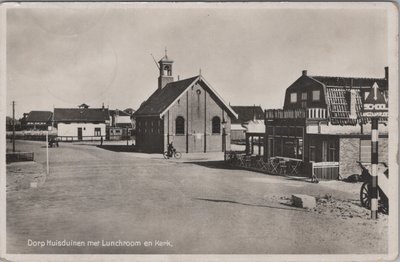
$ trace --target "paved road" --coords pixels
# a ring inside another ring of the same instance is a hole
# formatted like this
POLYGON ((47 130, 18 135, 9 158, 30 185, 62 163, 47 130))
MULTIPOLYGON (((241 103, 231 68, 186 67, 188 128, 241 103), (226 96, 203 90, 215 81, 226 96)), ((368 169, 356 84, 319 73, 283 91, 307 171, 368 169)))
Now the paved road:
MULTIPOLYGON (((50 148, 50 174, 42 187, 7 193, 7 253, 156 253, 228 254, 251 253, 265 254, 294 253, 386 253, 387 225, 381 222, 351 220, 313 213, 282 204, 281 197, 289 197, 294 193, 304 193, 316 196, 328 193, 339 199, 356 199, 357 195, 351 192, 346 193, 321 184, 314 184, 247 171, 226 169, 219 161, 192 161, 187 157, 181 161, 164 160, 161 155, 151 155, 105 150, 95 146, 63 144, 58 148, 50 148), (85 247, 54 247, 48 246, 40 247, 28 246, 28 239, 36 241, 63 240, 85 241, 85 247), (131 247, 87 247, 88 240, 93 241, 130 241, 131 247), (163 241, 165 246, 155 246, 156 240, 163 241), (151 241, 153 246, 144 247, 144 241, 151 241)), ((16 148, 35 151, 36 162, 45 163, 45 149, 40 142, 18 142, 16 148)))

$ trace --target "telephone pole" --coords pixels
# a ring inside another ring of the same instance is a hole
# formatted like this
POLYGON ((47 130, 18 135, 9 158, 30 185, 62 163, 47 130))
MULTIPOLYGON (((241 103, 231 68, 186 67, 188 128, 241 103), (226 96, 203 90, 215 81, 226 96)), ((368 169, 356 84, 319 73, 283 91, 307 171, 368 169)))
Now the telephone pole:
POLYGON ((13 110, 13 139, 12 137, 13 143, 13 152, 15 152, 15 101, 12 102, 13 110))

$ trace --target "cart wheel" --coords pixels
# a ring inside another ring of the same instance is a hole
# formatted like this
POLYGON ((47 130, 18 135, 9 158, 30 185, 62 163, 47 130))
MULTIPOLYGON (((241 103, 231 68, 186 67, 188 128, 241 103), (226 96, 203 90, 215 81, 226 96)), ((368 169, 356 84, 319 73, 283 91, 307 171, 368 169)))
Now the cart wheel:
POLYGON ((369 184, 368 182, 364 182, 362 185, 360 192, 360 196, 361 206, 365 207, 369 209, 370 207, 370 197, 369 193, 370 189, 369 184))
POLYGON ((169 159, 168 152, 169 151, 165 151, 163 155, 165 159, 169 159))
POLYGON ((388 199, 379 189, 379 196, 378 207, 378 211, 388 215, 389 213, 389 204, 388 199))
POLYGON ((181 153, 180 152, 176 152, 175 155, 175 157, 176 159, 180 159, 181 157, 181 153))

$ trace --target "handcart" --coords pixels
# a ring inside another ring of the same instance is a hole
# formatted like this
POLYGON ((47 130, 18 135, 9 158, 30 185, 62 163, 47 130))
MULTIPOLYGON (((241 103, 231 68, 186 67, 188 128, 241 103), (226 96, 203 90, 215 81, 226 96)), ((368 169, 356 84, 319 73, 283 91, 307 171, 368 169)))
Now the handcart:
MULTIPOLYGON (((389 213, 389 202, 387 197, 389 190, 389 171, 386 163, 379 163, 377 168, 378 178, 378 211, 387 214, 389 213)), ((366 208, 370 209, 371 205, 372 180, 370 172, 371 168, 371 163, 358 162, 362 170, 361 178, 365 181, 362 185, 360 191, 360 197, 361 205, 366 208)))

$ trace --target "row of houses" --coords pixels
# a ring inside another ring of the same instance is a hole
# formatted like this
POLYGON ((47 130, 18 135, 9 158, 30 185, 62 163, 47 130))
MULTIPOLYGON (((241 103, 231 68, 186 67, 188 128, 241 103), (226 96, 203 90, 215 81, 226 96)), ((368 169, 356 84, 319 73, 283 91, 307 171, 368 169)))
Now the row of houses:
MULTIPOLYGON (((247 155, 260 155, 264 160, 279 159, 302 162, 302 166, 316 163, 336 166, 338 171, 333 173, 332 178, 343 177, 359 172, 357 161, 368 162, 370 157, 370 140, 371 128, 370 119, 362 115, 363 105, 373 86, 377 87, 387 103, 389 74, 386 66, 384 78, 337 77, 308 75, 306 70, 287 88, 283 102, 283 108, 262 110, 261 106, 232 106, 223 99, 212 85, 201 74, 175 81, 173 74, 173 60, 166 54, 159 62, 158 86, 148 99, 143 102, 137 111, 133 112, 110 110, 106 108, 90 108, 84 104, 76 108, 55 108, 54 113, 33 111, 25 119, 26 126, 37 128, 45 128, 50 125, 55 127, 61 140, 93 138, 98 139, 103 136, 107 139, 128 134, 129 130, 135 128, 135 136, 136 150, 141 152, 160 153, 166 151, 171 142, 178 151, 187 153, 200 152, 217 152, 230 151, 232 143, 240 143, 245 141, 247 155)), ((387 117, 379 119, 380 141, 380 162, 387 162, 388 154, 388 142, 387 117)))
MULTIPOLYGON (((158 80, 158 87, 133 115, 137 125, 136 147, 139 151, 161 153, 166 150, 169 143, 173 143, 175 148, 182 152, 210 152, 230 150, 232 142, 245 140, 247 155, 261 155, 265 160, 274 159, 283 159, 287 161, 299 161, 304 166, 316 163, 320 165, 335 166, 337 171, 330 174, 332 179, 361 172, 357 161, 370 162, 370 142, 371 128, 370 119, 362 115, 363 105, 372 87, 376 85, 387 103, 388 97, 388 70, 386 66, 384 77, 377 78, 310 76, 305 69, 299 78, 287 88, 282 109, 268 109, 263 112, 261 107, 251 106, 236 107, 226 103, 213 86, 201 74, 186 79, 175 81, 172 72, 173 60, 166 55, 159 61, 160 72, 158 80)), ((388 154, 388 141, 387 118, 381 118, 379 122, 380 138, 380 162, 387 162, 388 154)))
POLYGON ((86 104, 82 104, 75 108, 54 108, 54 112, 48 111, 33 111, 26 113, 20 121, 22 130, 48 130, 50 126, 55 129, 60 141, 91 140, 101 140, 101 138, 109 140, 118 140, 130 135, 134 127, 134 123, 132 117, 133 109, 119 110, 112 110, 104 107, 96 108, 91 108, 86 104))

